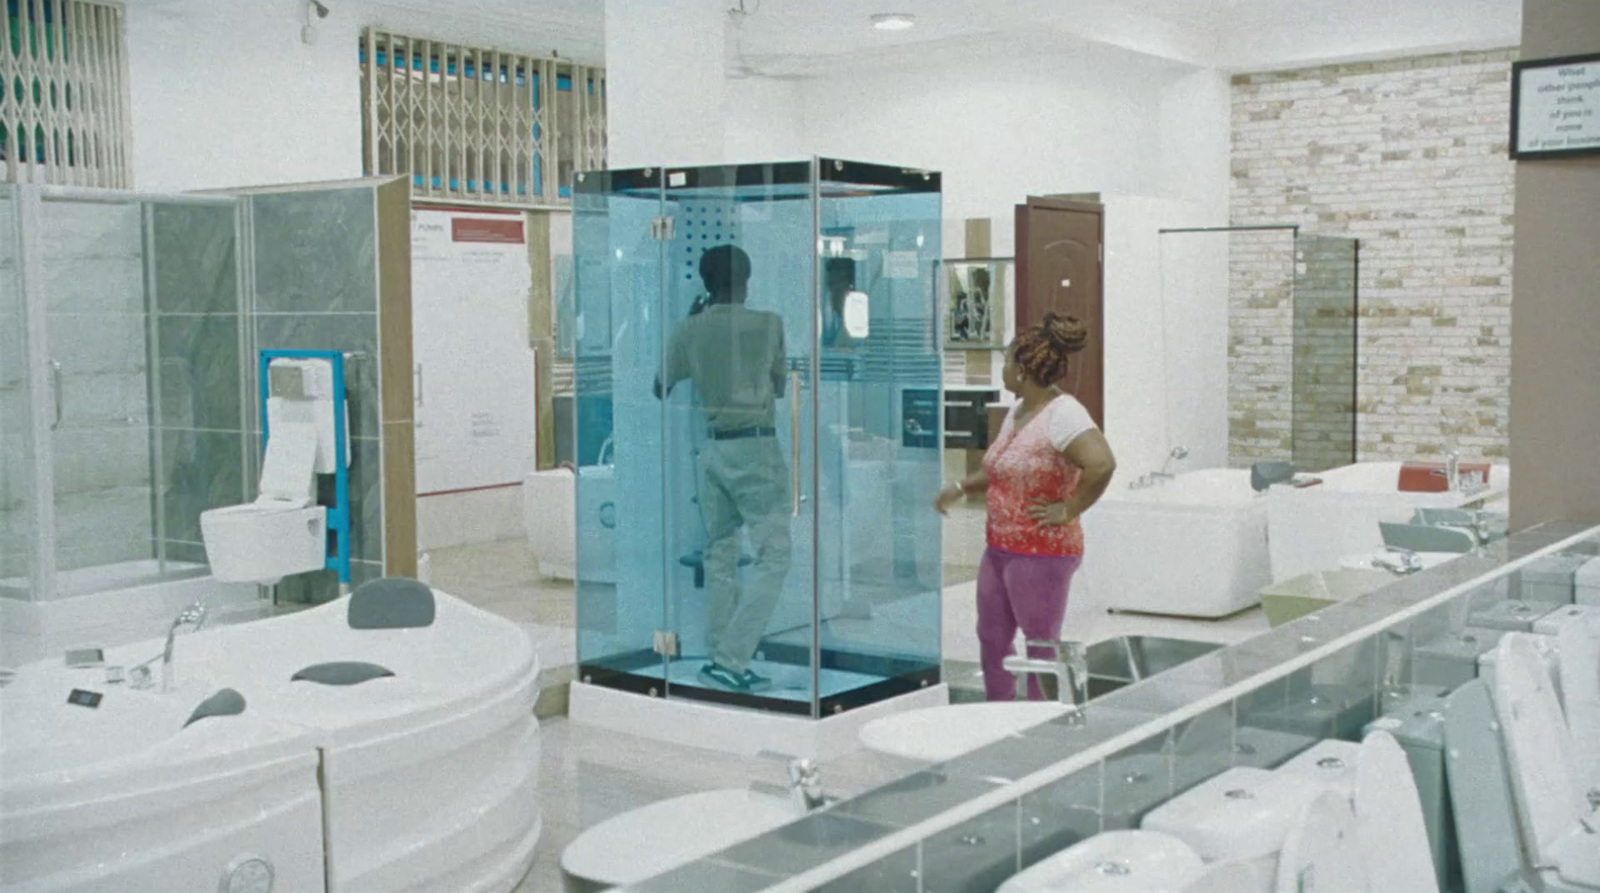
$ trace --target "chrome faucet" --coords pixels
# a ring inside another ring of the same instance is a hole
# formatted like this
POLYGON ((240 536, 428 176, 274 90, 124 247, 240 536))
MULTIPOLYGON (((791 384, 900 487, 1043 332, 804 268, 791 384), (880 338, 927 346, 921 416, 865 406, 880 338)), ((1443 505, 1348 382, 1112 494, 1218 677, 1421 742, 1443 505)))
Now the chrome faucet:
POLYGON ((822 808, 830 803, 822 788, 820 767, 810 759, 792 759, 788 764, 789 787, 795 806, 808 813, 822 808))
POLYGON ((1151 473, 1150 478, 1154 480, 1169 480, 1175 478, 1177 474, 1167 471, 1173 463, 1187 458, 1189 453, 1186 447, 1180 445, 1173 448, 1168 455, 1160 471, 1151 473))
POLYGON ((1385 570, 1398 576, 1405 576, 1419 572, 1424 569, 1422 561, 1415 551, 1394 546, 1385 546, 1386 552, 1395 556, 1394 560, 1385 560, 1385 556, 1380 556, 1373 559, 1372 564, 1375 568, 1385 570))
POLYGON ((1025 675, 1054 675, 1057 681, 1057 694, 1059 702, 1072 708, 1069 713, 1072 722, 1082 722, 1082 710, 1088 699, 1088 665, 1083 643, 1073 641, 1049 641, 1027 640, 1027 648, 1050 648, 1054 653, 1053 659, 1041 659, 1019 656, 1009 656, 1003 659, 1003 668, 1009 672, 1025 675))
POLYGON ((762 782, 755 782, 750 785, 751 789, 770 794, 789 797, 797 809, 804 813, 812 812, 826 807, 837 801, 837 797, 830 797, 823 791, 820 766, 814 761, 771 750, 763 749, 756 755, 761 758, 784 761, 787 766, 788 784, 786 788, 762 782))
POLYGON ((207 609, 203 602, 196 601, 182 610, 174 619, 169 629, 162 655, 162 676, 161 689, 163 693, 170 691, 174 678, 172 663, 175 636, 180 626, 192 626, 195 633, 203 628, 207 614, 207 609))

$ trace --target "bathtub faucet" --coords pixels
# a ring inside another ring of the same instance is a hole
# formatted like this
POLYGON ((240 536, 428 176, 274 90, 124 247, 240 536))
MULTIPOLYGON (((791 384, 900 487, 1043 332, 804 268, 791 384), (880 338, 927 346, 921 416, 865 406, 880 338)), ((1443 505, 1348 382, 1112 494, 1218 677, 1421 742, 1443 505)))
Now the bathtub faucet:
POLYGON ((197 633, 204 625, 207 614, 207 609, 203 602, 196 601, 182 610, 174 619, 169 629, 162 655, 162 681, 161 688, 164 693, 170 691, 174 678, 172 663, 175 636, 181 626, 192 626, 197 633))
POLYGON ((1383 555, 1372 560, 1373 566, 1399 576, 1414 574, 1424 569, 1421 559, 1414 551, 1394 546, 1386 546, 1386 551, 1395 556, 1392 560, 1387 560, 1383 555))
POLYGON ((1026 675, 1054 675, 1057 682, 1057 694, 1059 702, 1070 707, 1069 720, 1075 723, 1082 721, 1082 711, 1088 699, 1088 666, 1083 644, 1075 641, 1047 641, 1027 640, 1027 648, 1050 648, 1054 653, 1053 659, 1041 659, 1019 656, 1007 656, 1002 663, 1005 671, 1026 675))
POLYGON ((1169 469, 1173 463, 1187 458, 1189 453, 1186 447, 1180 445, 1173 448, 1168 455, 1160 471, 1151 473, 1150 477, 1155 480, 1169 480, 1175 477, 1175 473, 1170 473, 1169 469))

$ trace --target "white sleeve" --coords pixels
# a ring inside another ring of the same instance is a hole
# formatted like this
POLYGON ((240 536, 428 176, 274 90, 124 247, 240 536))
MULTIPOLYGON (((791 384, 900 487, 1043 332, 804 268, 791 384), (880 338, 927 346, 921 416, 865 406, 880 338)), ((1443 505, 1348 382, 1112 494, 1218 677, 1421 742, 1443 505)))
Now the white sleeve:
POLYGON ((1097 427, 1088 412, 1079 401, 1069 395, 1057 399, 1051 409, 1050 426, 1049 433, 1051 442, 1057 450, 1064 450, 1079 436, 1097 427))

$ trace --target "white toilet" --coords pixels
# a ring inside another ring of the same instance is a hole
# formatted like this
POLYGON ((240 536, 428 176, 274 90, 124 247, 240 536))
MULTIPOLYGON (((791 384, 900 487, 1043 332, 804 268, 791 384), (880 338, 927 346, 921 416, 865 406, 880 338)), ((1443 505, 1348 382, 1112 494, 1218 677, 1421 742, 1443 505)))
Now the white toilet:
POLYGON ((1576 753, 1579 780, 1592 791, 1600 791, 1600 617, 1585 617, 1568 621, 1562 626, 1557 634, 1560 663, 1561 692, 1568 726, 1573 739, 1580 745, 1576 753))
MULTIPOLYGON (((268 436, 257 497, 255 502, 204 511, 200 517, 202 537, 212 575, 221 582, 272 584, 289 575, 325 568, 328 554, 327 509, 315 504, 315 475, 337 471, 333 407, 344 403, 334 399, 332 367, 326 359, 274 359, 269 368, 269 396, 266 407, 268 436)), ((348 462, 349 441, 346 437, 344 462, 348 462)))
POLYGON ((1169 835, 1139 830, 1104 831, 1050 857, 1011 877, 997 889, 996 893, 1150 893, 1184 893, 1205 868, 1202 859, 1184 842, 1169 835))
POLYGON ((1327 789, 1316 780, 1302 775, 1235 766, 1171 800, 1147 814, 1141 824, 1142 829, 1167 834, 1184 841, 1207 861, 1237 861, 1253 864, 1264 878, 1274 875, 1286 828, 1305 806, 1327 789))
POLYGON ((1317 893, 1367 893, 1364 854, 1358 840, 1357 821, 1348 801, 1333 791, 1325 790, 1302 806, 1289 825, 1277 864, 1274 893, 1302 893, 1313 890, 1317 893))
POLYGON ((1586 785, 1579 776, 1578 743, 1572 739, 1557 698, 1529 635, 1508 633, 1501 644, 1494 691, 1496 712, 1501 724, 1510 779, 1523 845, 1548 892, 1600 891, 1600 811, 1589 804, 1586 785))
POLYGON ((1384 731, 1373 731, 1361 743, 1355 764, 1353 805, 1356 818, 1357 841, 1362 852, 1368 884, 1373 891, 1406 891, 1410 893, 1438 893, 1439 887, 1425 819, 1407 755, 1393 736, 1384 731))
MULTIPOLYGON (((1562 690, 1560 675, 1559 642, 1557 636, 1531 633, 1523 633, 1537 655, 1546 674, 1550 680, 1560 700, 1562 690)), ((1484 679, 1491 689, 1494 690, 1497 667, 1502 652, 1498 646, 1478 657, 1478 678, 1484 679)))
POLYGON ((1363 745, 1335 739, 1327 739, 1306 750, 1278 768, 1277 772, 1301 775, 1343 795, 1353 801, 1356 791, 1357 769, 1363 745))

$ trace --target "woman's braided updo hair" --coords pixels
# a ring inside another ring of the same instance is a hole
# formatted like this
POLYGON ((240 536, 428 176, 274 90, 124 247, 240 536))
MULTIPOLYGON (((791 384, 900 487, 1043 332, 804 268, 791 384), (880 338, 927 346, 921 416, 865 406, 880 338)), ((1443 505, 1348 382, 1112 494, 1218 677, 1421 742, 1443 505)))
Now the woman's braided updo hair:
POLYGON ((1029 380, 1042 385, 1055 384, 1065 377, 1069 356, 1084 349, 1089 335, 1088 327, 1075 317, 1051 311, 1046 313, 1041 322, 1019 333, 1015 342, 1015 361, 1022 372, 1029 380))

